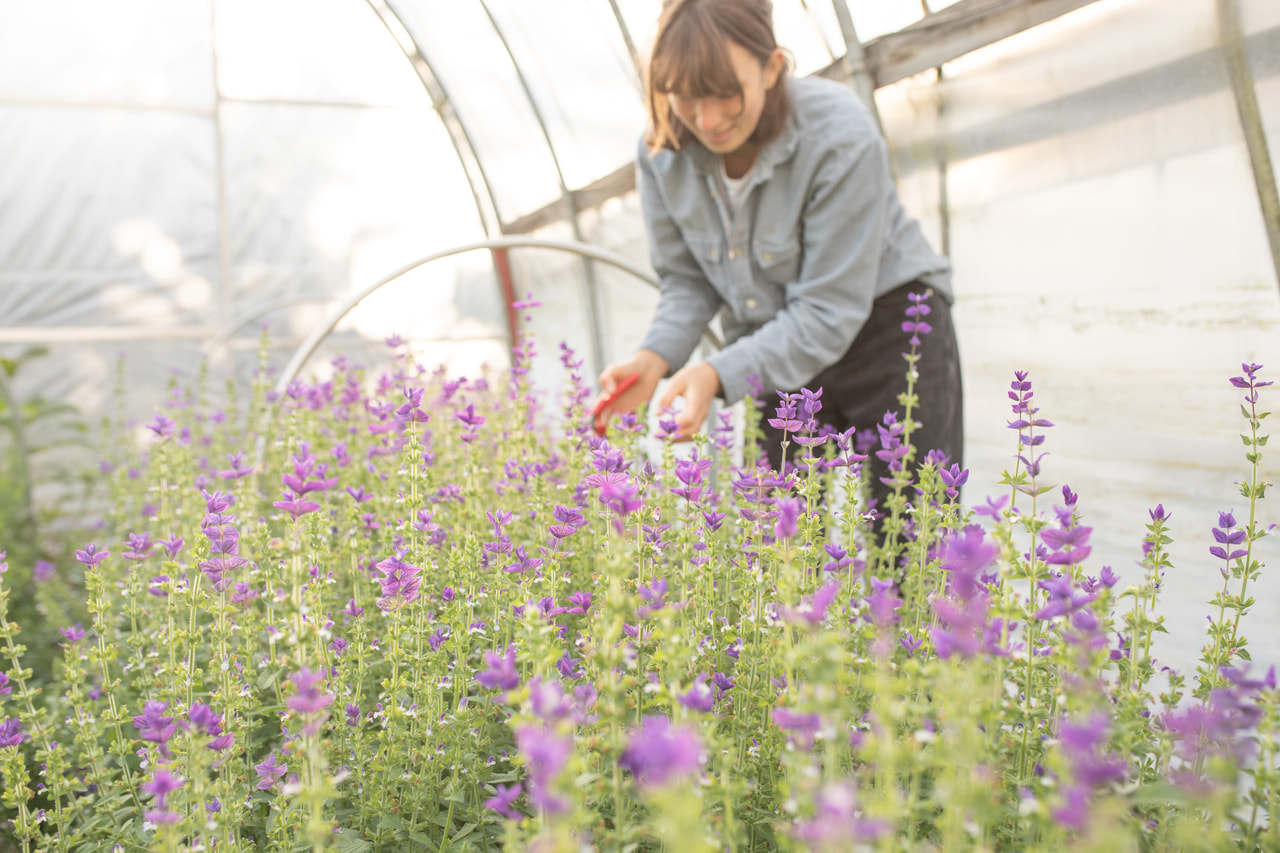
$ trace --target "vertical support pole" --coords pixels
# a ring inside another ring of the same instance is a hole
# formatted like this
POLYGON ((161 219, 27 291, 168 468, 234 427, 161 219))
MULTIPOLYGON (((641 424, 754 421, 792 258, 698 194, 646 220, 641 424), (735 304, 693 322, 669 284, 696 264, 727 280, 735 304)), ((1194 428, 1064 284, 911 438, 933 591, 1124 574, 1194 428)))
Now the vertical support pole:
POLYGON ((518 340, 519 326, 518 313, 514 307, 517 300, 511 273, 511 268, 507 248, 497 248, 492 251, 495 268, 498 273, 500 286, 503 294, 509 337, 513 348, 518 340))
POLYGON ((227 208, 226 177, 224 139, 221 119, 223 102, 219 81, 219 60, 217 30, 217 0, 210 0, 210 29, 214 103, 213 108, 213 124, 215 156, 216 203, 218 268, 219 285, 217 309, 219 324, 228 324, 234 316, 234 307, 232 291, 229 231, 227 208))
MULTIPOLYGON (((949 173, 946 140, 943 134, 943 121, 945 113, 945 102, 942 97, 941 91, 944 78, 944 68, 940 63, 935 70, 936 74, 935 87, 938 92, 935 113, 937 132, 935 151, 939 173, 938 190, 939 194, 940 252, 949 259, 951 255, 951 228, 949 206, 949 173)), ((923 14, 926 18, 933 13, 928 0, 920 0, 923 14)))
MULTIPOLYGON (((452 102, 419 44, 387 0, 365 0, 372 10, 394 38, 415 71, 447 133, 458 157, 487 237, 495 238, 501 235, 501 223, 493 190, 477 151, 452 102)), ((509 263, 504 269, 494 255, 495 270, 508 312, 514 311, 511 305, 512 278, 509 263)), ((509 326, 513 333, 509 341, 509 348, 515 348, 514 326, 509 326)))
POLYGON ((643 63, 629 28, 618 4, 617 0, 608 0, 619 30, 629 54, 641 92, 644 92, 644 82, 643 63))
MULTIPOLYGON (((478 0, 480 7, 484 12, 509 59, 525 96, 536 119, 553 164, 567 217, 576 241, 585 242, 573 196, 566 182, 561 162, 552 139, 542 110, 500 24, 485 0, 478 0)), ((595 266, 584 255, 581 259, 584 273, 584 288, 590 323, 591 364, 595 373, 604 372, 606 353, 603 331, 604 314, 600 296, 600 286, 595 274, 595 266)))
POLYGON ((831 0, 846 45, 845 64, 854 84, 857 93, 871 112, 878 127, 883 128, 874 97, 875 81, 866 60, 865 50, 857 35, 853 19, 845 0, 831 0))
POLYGON ((1250 159, 1257 193, 1266 229, 1278 287, 1280 287, 1280 198, 1253 78, 1244 44, 1239 12, 1238 0, 1217 0, 1217 6, 1220 38, 1227 61, 1232 88, 1250 159))

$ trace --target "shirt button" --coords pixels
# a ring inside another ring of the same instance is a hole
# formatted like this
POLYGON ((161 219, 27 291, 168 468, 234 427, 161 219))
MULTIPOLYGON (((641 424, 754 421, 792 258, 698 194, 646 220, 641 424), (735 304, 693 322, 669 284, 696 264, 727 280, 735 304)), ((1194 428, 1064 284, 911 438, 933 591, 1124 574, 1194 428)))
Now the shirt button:
POLYGON ((754 298, 748 298, 745 303, 747 308, 751 310, 755 309, 757 305, 757 300, 754 298))
POLYGON ((762 255, 762 260, 766 263, 771 262, 771 253, 765 251, 762 255))
POLYGON ((732 247, 729 252, 729 257, 732 259, 736 259, 740 253, 738 247, 732 247))

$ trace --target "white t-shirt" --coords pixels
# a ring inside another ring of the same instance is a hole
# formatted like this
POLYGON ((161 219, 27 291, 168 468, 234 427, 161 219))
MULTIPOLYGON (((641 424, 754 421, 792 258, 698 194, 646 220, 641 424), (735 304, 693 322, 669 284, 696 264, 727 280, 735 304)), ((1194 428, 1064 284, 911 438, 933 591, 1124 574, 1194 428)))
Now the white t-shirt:
POLYGON ((725 191, 721 203, 721 214, 726 234, 732 234, 732 224, 738 212, 742 207, 747 195, 754 166, 738 178, 730 178, 727 173, 722 157, 719 166, 720 178, 725 191))

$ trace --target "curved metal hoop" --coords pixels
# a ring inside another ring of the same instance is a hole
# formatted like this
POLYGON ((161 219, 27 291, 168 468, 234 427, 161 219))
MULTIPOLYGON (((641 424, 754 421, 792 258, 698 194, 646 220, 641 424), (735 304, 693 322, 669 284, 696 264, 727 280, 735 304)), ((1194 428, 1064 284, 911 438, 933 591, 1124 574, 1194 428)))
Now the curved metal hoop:
MULTIPOLYGON (((434 261, 471 251, 516 248, 541 248, 569 252, 605 263, 629 273, 654 288, 659 286, 658 280, 651 272, 636 265, 619 254, 583 242, 516 236, 507 236, 488 239, 455 247, 431 254, 405 266, 349 298, 333 310, 326 318, 300 345, 281 373, 275 387, 276 392, 283 393, 321 342, 351 310, 371 294, 409 272, 434 261)), ((719 338, 709 331, 702 338, 715 350, 723 347, 719 338)))

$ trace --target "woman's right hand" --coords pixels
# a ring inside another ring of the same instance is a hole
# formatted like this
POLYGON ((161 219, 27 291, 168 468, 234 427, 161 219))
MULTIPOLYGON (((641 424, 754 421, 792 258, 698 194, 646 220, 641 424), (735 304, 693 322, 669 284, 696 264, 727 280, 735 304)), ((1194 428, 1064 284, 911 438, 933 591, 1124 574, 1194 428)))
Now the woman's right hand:
POLYGON ((641 349, 628 359, 610 364, 597 378, 602 391, 595 404, 613 394, 626 377, 634 373, 638 375, 638 380, 616 400, 600 411, 596 418, 596 427, 606 424, 615 413, 634 412, 643 404, 651 399, 659 382, 668 372, 669 366, 665 359, 650 350, 641 349))

